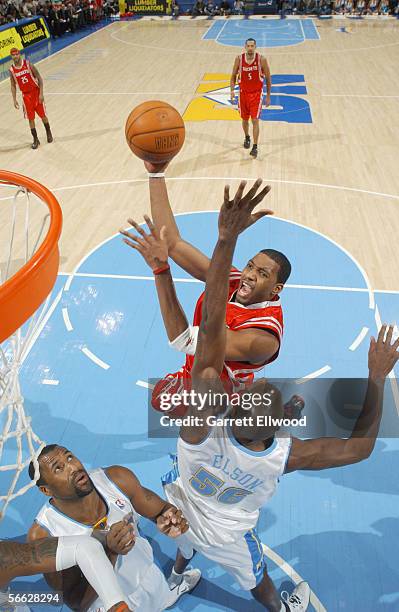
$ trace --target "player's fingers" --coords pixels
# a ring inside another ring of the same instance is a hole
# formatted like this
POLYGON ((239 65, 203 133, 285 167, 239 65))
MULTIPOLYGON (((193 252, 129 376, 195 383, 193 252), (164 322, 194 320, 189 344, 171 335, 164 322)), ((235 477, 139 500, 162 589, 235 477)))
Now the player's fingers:
POLYGON ((256 212, 251 215, 251 224, 255 223, 256 222, 260 219, 265 216, 270 216, 274 214, 273 211, 269 210, 262 210, 256 212))
POLYGON ((241 181, 236 193, 234 197, 233 203, 236 204, 242 200, 242 196, 247 183, 246 181, 241 181))
POLYGON ((248 202, 246 203, 250 203, 252 199, 256 194, 257 191, 262 183, 263 182, 261 178, 258 178, 253 185, 246 195, 244 199, 248 202))
POLYGON ((140 235, 141 235, 144 239, 147 235, 143 228, 136 222, 133 219, 129 218, 128 221, 140 235))
POLYGON ((157 237, 156 229, 151 219, 148 215, 144 215, 144 219, 151 234, 154 238, 158 238, 157 237))
POLYGON ((144 251, 142 247, 125 238, 122 241, 130 247, 136 250, 142 254, 144 253, 144 251))
POLYGON ((229 205, 230 201, 230 187, 229 185, 225 185, 224 190, 224 203, 227 207, 229 205))
POLYGON ((384 339, 387 327, 387 325, 385 324, 383 324, 380 329, 379 332, 378 336, 377 343, 382 343, 384 339))
POLYGON ((386 342, 390 347, 392 338, 394 328, 393 327, 391 324, 388 328, 387 334, 386 337, 386 342))
POLYGON ((251 201, 249 206, 250 210, 252 210, 257 206, 255 205, 259 204, 270 191, 271 190, 271 186, 270 185, 266 185, 251 201))
POLYGON ((399 347, 399 335, 398 337, 394 343, 393 346, 393 347, 396 351, 399 347))

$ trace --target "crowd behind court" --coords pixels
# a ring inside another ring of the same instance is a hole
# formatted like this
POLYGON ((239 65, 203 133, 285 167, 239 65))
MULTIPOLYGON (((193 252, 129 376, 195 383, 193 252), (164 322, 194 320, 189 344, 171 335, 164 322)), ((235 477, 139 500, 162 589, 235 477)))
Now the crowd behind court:
POLYGON ((117 0, 71 0, 53 3, 49 0, 0 0, 0 25, 18 21, 22 19, 38 16, 44 16, 47 22, 52 36, 57 37, 61 36, 67 32, 74 32, 77 30, 94 24, 106 17, 110 17, 119 13, 119 6, 117 0))
MULTIPOLYGON (((399 16, 399 0, 277 0, 277 12, 287 15, 332 15, 337 14, 366 16, 364 15, 392 15, 399 16)), ((190 13, 194 16, 241 15, 251 11, 243 0, 222 0, 218 3, 211 0, 206 1, 202 0, 196 0, 190 13)), ((173 15, 183 14, 177 0, 173 1, 173 15)))
MULTIPOLYGON (((111 18, 119 15, 119 7, 118 0, 73 0, 54 2, 47 0, 0 0, 0 25, 18 21, 29 17, 42 16, 46 18, 51 35, 56 38, 70 32, 92 25, 105 18, 111 18)), ((369 15, 391 15, 399 17, 399 0, 277 0, 276 11, 282 15, 315 15, 319 16, 342 15, 364 16, 369 15)), ((171 12, 176 19, 179 15, 204 16, 220 16, 241 15, 252 12, 252 3, 250 7, 242 0, 196 0, 193 4, 189 3, 179 4, 179 0, 172 0, 171 12)))

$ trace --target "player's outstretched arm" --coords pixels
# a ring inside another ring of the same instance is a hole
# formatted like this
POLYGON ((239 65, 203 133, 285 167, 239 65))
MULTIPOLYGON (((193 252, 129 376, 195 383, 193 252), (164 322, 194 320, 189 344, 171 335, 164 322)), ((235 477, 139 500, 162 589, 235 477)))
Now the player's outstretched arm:
POLYGON ((290 455, 287 465, 287 472, 298 470, 318 470, 346 465, 358 462, 368 458, 371 454, 374 448, 380 425, 382 414, 385 379, 395 365, 399 358, 399 339, 392 343, 393 326, 383 325, 380 330, 377 341, 372 337, 369 352, 369 372, 368 385, 362 411, 357 421, 350 439, 328 438, 302 441, 294 437, 290 455))
MULTIPOLYGON (((149 184, 151 208, 151 215, 158 233, 164 225, 167 231, 168 247, 169 255, 173 261, 186 271, 190 275, 200 280, 205 281, 210 261, 208 257, 189 243, 182 239, 171 208, 168 195, 166 183, 164 178, 153 178, 149 177, 149 184)), ((145 161, 145 168, 151 173, 163 173, 168 164, 153 164, 145 161)))
POLYGON ((116 604, 123 602, 124 595, 119 585, 111 564, 106 557, 100 544, 88 536, 68 537, 39 539, 30 543, 21 543, 8 541, 0 542, 0 588, 4 588, 15 577, 31 575, 42 573, 46 574, 56 572, 57 569, 66 568, 78 565, 81 570, 97 589, 106 606, 106 610, 116 610, 116 604))
POLYGON ((120 233, 125 236, 124 241, 126 244, 140 253, 154 274, 159 303, 166 331, 170 342, 172 342, 182 334, 189 328, 188 321, 183 309, 177 297, 175 287, 168 262, 168 257, 167 234, 165 226, 162 227, 159 234, 156 230, 154 225, 149 217, 145 215, 144 218, 147 224, 149 230, 149 234, 132 219, 127 220, 136 231, 138 235, 120 229, 120 233))
MULTIPOLYGON (((243 195, 246 185, 245 181, 241 182, 235 196, 230 201, 229 186, 225 186, 224 201, 219 214, 219 236, 213 253, 209 270, 207 276, 201 323, 198 335, 198 340, 192 374, 192 389, 198 395, 205 395, 219 393, 222 400, 224 396, 222 383, 219 378, 222 370, 225 357, 226 343, 226 327, 225 320, 229 283, 229 275, 234 251, 239 234, 265 215, 272 213, 269 209, 253 213, 255 206, 261 202, 270 189, 269 185, 257 193, 262 182, 259 178, 245 196, 243 195)), ((209 428, 204 418, 210 414, 217 414, 224 410, 225 405, 221 402, 216 405, 212 402, 201 409, 205 412, 199 413, 196 402, 192 402, 189 412, 189 416, 202 417, 202 422, 193 426, 181 426, 180 435, 183 440, 192 444, 199 443, 207 435, 209 428)))
POLYGON ((140 482, 134 474, 128 469, 121 466, 112 466, 107 468, 106 472, 109 477, 129 498, 134 509, 141 515, 155 522, 161 532, 170 537, 177 537, 188 530, 188 524, 181 512, 176 507, 160 497, 154 492, 142 486, 140 482))
POLYGON ((205 378, 209 379, 216 375, 218 379, 222 370, 225 357, 226 341, 226 331, 225 318, 229 284, 229 277, 234 251, 239 234, 265 215, 272 213, 269 209, 253 213, 254 209, 271 189, 267 186, 257 193, 262 182, 259 178, 245 196, 243 195, 246 185, 245 181, 241 182, 235 196, 230 200, 229 186, 225 186, 224 201, 219 214, 219 236, 213 254, 207 277, 203 307, 202 319, 199 331, 197 347, 192 374, 194 382, 205 378))

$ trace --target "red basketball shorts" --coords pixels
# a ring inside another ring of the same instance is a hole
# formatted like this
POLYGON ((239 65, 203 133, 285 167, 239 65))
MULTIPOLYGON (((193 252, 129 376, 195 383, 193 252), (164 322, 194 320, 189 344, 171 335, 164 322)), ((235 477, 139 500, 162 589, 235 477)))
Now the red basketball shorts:
POLYGON ((46 114, 44 103, 39 103, 39 95, 40 91, 39 88, 35 88, 35 89, 28 93, 23 93, 23 102, 25 117, 29 120, 34 120, 36 113, 42 119, 46 114))
POLYGON ((263 91, 259 90, 261 91, 248 93, 244 92, 240 92, 239 99, 239 109, 240 115, 243 120, 247 120, 250 118, 255 119, 259 119, 262 108, 263 96, 263 91))

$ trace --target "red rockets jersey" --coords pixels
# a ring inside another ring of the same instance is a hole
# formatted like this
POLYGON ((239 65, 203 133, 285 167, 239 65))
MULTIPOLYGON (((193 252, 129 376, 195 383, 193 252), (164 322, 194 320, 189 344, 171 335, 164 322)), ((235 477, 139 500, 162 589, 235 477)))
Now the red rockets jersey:
MULTIPOLYGON (((226 310, 226 326, 233 331, 254 328, 264 329, 273 334, 278 340, 280 346, 283 334, 283 314, 280 299, 244 306, 234 301, 236 291, 238 290, 241 274, 239 270, 232 268, 229 283, 229 299, 226 310)), ((252 364, 248 362, 226 361, 221 378, 226 382, 225 386, 228 391, 236 391, 250 384, 254 379, 254 373, 273 361, 278 357, 279 349, 272 358, 260 364, 252 364)), ((198 298, 194 314, 193 325, 199 326, 201 322, 204 293, 198 298)), ((195 356, 187 355, 184 369, 186 373, 191 372, 195 356)))
POLYGON ((245 52, 240 56, 239 71, 238 75, 240 91, 242 93, 252 93, 259 92, 263 89, 264 76, 261 65, 261 56, 256 52, 254 60, 252 63, 247 63, 245 52))
POLYGON ((23 59, 21 66, 17 67, 13 63, 10 68, 10 71, 13 76, 16 83, 18 84, 19 88, 23 94, 30 93, 35 90, 39 88, 39 84, 37 80, 33 74, 30 62, 26 59, 23 59))

